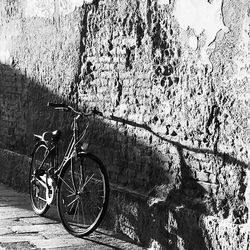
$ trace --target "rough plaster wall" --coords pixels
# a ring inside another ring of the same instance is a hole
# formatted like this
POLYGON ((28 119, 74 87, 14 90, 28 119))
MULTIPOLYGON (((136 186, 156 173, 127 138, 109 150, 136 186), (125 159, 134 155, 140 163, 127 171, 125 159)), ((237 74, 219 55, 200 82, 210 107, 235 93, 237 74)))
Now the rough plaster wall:
MULTIPOLYGON (((78 70, 80 35, 78 26, 81 18, 81 11, 72 13, 60 19, 54 1, 35 1, 25 2, 15 1, 11 2, 5 1, 1 1, 1 48, 0 52, 1 70, 1 83, 0 87, 1 103, 1 124, 3 128, 1 131, 1 143, 11 149, 28 154, 30 152, 32 144, 32 132, 40 133, 46 129, 58 126, 59 123, 68 124, 67 120, 63 121, 66 116, 46 110, 46 102, 53 99, 58 101, 64 99, 70 99, 69 94, 71 91, 71 81, 74 83, 78 70)), ((68 12, 68 6, 64 6, 66 14, 68 12)))
POLYGON ((247 171, 250 154, 249 115, 249 41, 250 7, 248 1, 227 0, 201 1, 191 0, 183 1, 97 1, 86 5, 79 1, 28 1, 24 3, 1 0, 0 67, 0 104, 1 146, 20 152, 29 153, 30 133, 53 127, 53 122, 68 129, 67 116, 47 110, 44 106, 49 99, 73 101, 80 107, 97 107, 106 114, 112 114, 123 119, 121 124, 114 121, 96 120, 93 126, 89 150, 94 152, 106 163, 111 182, 119 189, 113 192, 109 215, 115 229, 146 245, 171 249, 247 249, 249 233, 247 224, 249 203, 247 171), (210 10, 216 16, 208 21, 200 14, 210 10), (192 10, 192 19, 181 15, 183 8, 192 10))
MULTIPOLYGON (((176 1, 174 9, 174 15, 182 30, 184 30, 184 36, 187 36, 187 41, 189 46, 194 50, 199 50, 200 54, 200 58, 198 60, 202 65, 206 64, 210 67, 210 71, 213 66, 209 60, 209 53, 206 53, 208 49, 212 50, 215 48, 215 44, 216 36, 220 33, 223 37, 223 34, 229 31, 227 27, 224 24, 223 16, 222 12, 223 2, 222 0, 208 1, 190 0, 184 1, 178 0, 180 1, 176 1)), ((186 40, 184 37, 181 39, 186 40)))

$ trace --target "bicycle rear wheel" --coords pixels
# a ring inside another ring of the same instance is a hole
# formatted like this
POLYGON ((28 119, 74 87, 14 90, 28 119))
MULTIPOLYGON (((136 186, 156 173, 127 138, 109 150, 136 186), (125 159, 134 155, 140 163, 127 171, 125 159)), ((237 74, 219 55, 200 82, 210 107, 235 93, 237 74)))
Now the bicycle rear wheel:
POLYGON ((35 147, 32 156, 29 175, 29 191, 31 202, 32 207, 35 213, 39 215, 42 215, 46 213, 49 208, 49 205, 47 204, 46 197, 46 189, 42 184, 42 180, 41 182, 40 178, 45 178, 45 171, 49 169, 51 165, 50 158, 46 156, 48 148, 44 142, 39 142, 35 147))
POLYGON ((71 158, 62 170, 59 177, 57 200, 58 211, 63 225, 68 232, 79 237, 88 235, 94 231, 98 227, 102 220, 107 209, 109 194, 109 187, 108 176, 105 168, 101 161, 96 157, 90 154, 79 154, 77 158, 71 158))

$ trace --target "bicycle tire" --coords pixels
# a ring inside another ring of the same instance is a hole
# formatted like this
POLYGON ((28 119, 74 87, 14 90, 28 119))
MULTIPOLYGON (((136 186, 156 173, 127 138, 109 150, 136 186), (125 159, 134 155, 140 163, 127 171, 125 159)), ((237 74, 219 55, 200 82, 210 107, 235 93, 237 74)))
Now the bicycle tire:
MULTIPOLYGON (((39 168, 39 163, 40 163, 44 160, 45 154, 48 149, 46 143, 41 141, 36 144, 32 153, 32 158, 30 166, 29 177, 29 191, 31 202, 32 209, 33 209, 36 214, 41 215, 45 214, 48 210, 50 206, 47 204, 46 197, 46 190, 37 180, 35 175, 35 171, 39 168)), ((45 160, 43 167, 44 171, 48 169, 50 164, 50 160, 49 158, 45 160)))
POLYGON ((72 157, 63 168, 59 176, 58 183, 57 204, 59 216, 64 227, 69 233, 75 236, 80 237, 86 236, 93 232, 100 224, 104 217, 108 206, 109 194, 109 184, 107 172, 102 162, 94 155, 85 153, 79 153, 76 158, 72 157))

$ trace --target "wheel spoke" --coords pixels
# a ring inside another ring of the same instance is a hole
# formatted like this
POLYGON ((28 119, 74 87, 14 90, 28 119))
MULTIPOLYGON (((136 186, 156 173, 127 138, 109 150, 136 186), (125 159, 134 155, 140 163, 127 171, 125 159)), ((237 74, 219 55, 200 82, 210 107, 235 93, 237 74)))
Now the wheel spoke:
MULTIPOLYGON (((82 170, 82 167, 80 167, 80 177, 79 178, 80 180, 79 180, 79 188, 78 189, 79 192, 81 190, 82 182, 83 182, 83 170, 82 170)), ((81 166, 81 165, 80 165, 81 166)))
MULTIPOLYGON (((80 191, 81 193, 86 185, 87 185, 94 175, 93 173, 92 176, 86 181, 85 182, 83 186, 80 191)), ((87 180, 88 175, 86 178, 87 180)))
POLYGON ((67 198, 71 197, 75 195, 76 194, 72 193, 68 195, 67 194, 67 198))
POLYGON ((85 213, 84 212, 82 200, 80 198, 80 202, 82 211, 83 222, 85 226, 86 223, 85 218, 85 213))
POLYGON ((69 206, 74 203, 74 202, 78 200, 78 197, 77 197, 66 206, 69 206))
POLYGON ((71 188, 67 182, 62 179, 64 178, 59 177, 59 179, 61 179, 64 184, 68 187, 71 193, 75 193, 75 192, 72 187, 71 188))
POLYGON ((73 218, 73 222, 78 209, 79 200, 78 198, 76 208, 74 212, 73 218))
POLYGON ((71 178, 73 186, 74 192, 76 192, 77 188, 76 190, 76 186, 75 179, 73 169, 73 158, 71 158, 70 161, 71 175, 70 173, 71 177, 71 178))

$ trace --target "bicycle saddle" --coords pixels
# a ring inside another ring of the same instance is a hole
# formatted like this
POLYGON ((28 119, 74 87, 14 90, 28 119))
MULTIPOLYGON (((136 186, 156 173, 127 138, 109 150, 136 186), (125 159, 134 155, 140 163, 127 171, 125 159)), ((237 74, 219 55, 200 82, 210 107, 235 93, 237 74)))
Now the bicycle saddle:
POLYGON ((37 142, 38 141, 51 141, 56 142, 60 139, 61 133, 61 131, 60 130, 57 130, 53 131, 47 131, 45 132, 41 135, 34 134, 34 136, 37 142))

